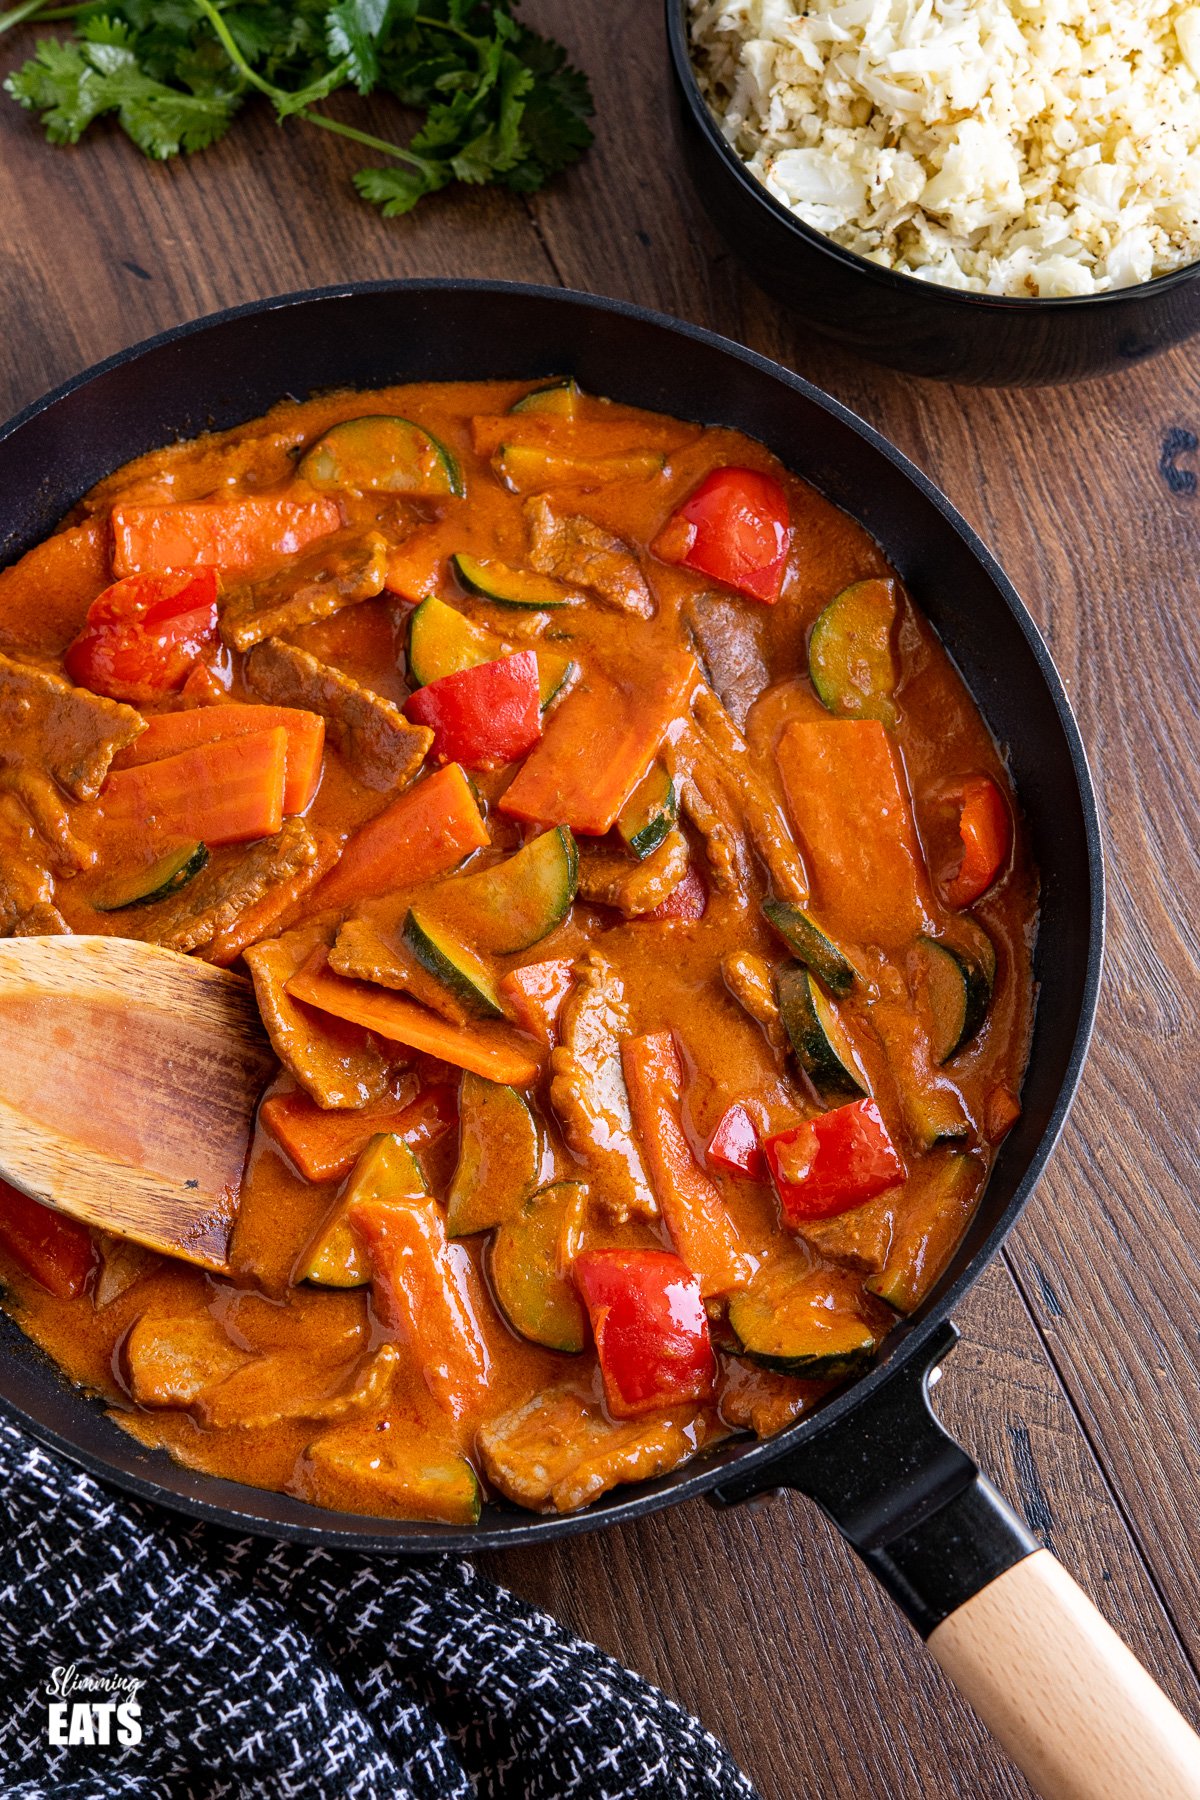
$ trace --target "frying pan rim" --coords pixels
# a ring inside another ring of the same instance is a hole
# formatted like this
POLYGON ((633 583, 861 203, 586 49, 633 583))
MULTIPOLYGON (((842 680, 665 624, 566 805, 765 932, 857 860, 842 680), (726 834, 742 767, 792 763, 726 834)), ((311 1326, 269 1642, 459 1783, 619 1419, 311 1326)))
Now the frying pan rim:
MULTIPOLYGON (((900 1322, 890 1335, 887 1357, 782 1433, 741 1450, 735 1461, 688 1465, 570 1516, 530 1515, 496 1527, 430 1526, 413 1531, 411 1521, 396 1521, 403 1528, 380 1536, 334 1524, 273 1520, 243 1510, 261 1491, 209 1474, 199 1479, 238 1498, 238 1505, 174 1491, 68 1439, 0 1391, 0 1409, 36 1439, 93 1475, 137 1497, 202 1522, 274 1539, 366 1554, 425 1555, 517 1547, 623 1523, 705 1493, 727 1480, 733 1466, 740 1480, 759 1473, 764 1491, 770 1488, 769 1468, 795 1455, 806 1441, 848 1416, 886 1379, 913 1361, 994 1259, 1028 1202, 1065 1123, 1079 1083, 1095 1021, 1104 947, 1104 867, 1097 801, 1082 737, 1056 666, 1029 611, 992 552, 936 484, 879 431, 813 383, 720 333, 626 301, 550 285, 473 278, 435 277, 335 284, 266 297, 188 320, 112 354, 30 403, 0 429, 0 444, 86 386, 159 349, 249 317, 372 295, 470 291, 514 300, 525 297, 616 315, 702 345, 779 382, 844 425, 887 461, 928 501, 977 562, 1006 605, 1030 649, 1063 735, 1076 785, 1087 855, 1088 945, 1076 1031, 1046 1128, 1028 1160, 1009 1201, 964 1269, 917 1320, 900 1322)), ((0 1387, 8 1372, 0 1357, 0 1387)), ((354 1515, 323 1514, 334 1521, 354 1515)))

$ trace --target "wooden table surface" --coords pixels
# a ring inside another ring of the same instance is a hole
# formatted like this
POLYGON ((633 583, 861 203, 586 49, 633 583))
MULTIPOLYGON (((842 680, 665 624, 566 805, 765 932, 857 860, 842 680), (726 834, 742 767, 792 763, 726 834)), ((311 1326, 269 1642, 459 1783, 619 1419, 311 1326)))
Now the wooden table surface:
MULTIPOLYGON (((659 7, 643 0, 572 6, 535 0, 526 16, 559 34, 592 77, 599 105, 597 145, 577 169, 533 201, 480 189, 424 201, 414 219, 386 223, 354 198, 347 177, 361 158, 340 140, 298 125, 281 131, 257 108, 223 145, 188 162, 154 166, 107 131, 73 151, 51 150, 15 106, 0 102, 0 418, 97 359, 173 323, 267 294, 356 278, 451 275, 549 282, 629 299, 727 333, 819 383, 889 436, 941 486, 1002 559, 1045 633, 1076 708, 1100 793, 1109 871, 1108 956, 1097 1036, 1069 1127, 1022 1222, 959 1316, 964 1338, 938 1391, 942 1413, 1187 1713, 1200 1716, 1200 1560, 1196 1525, 1200 1462, 1197 994, 1200 989, 1197 532, 1200 504, 1186 449, 1171 470, 1163 449, 1170 432, 1200 433, 1199 349, 1182 348, 1138 369, 1068 390, 970 391, 906 379, 856 361, 787 321, 714 239, 689 191, 673 145, 659 7)), ((791 1497, 721 1515, 698 1501, 624 1529, 486 1559, 490 1572, 656 1681, 722 1736, 768 1798, 1006 1799, 1029 1792, 815 1508, 791 1497)), ((25 28, 0 41, 0 72, 29 51, 34 35, 25 28)), ((391 103, 378 101, 375 128, 384 134, 391 103)))

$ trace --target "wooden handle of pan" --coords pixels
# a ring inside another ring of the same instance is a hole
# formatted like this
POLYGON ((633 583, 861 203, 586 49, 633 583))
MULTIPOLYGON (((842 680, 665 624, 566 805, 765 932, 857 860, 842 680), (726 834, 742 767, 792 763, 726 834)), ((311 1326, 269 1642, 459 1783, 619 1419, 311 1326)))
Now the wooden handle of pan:
POLYGON ((927 1640, 936 1659, 1045 1800, 1200 1800, 1200 1740, 1064 1568, 1042 1549, 1011 1566, 940 1623, 927 1640))

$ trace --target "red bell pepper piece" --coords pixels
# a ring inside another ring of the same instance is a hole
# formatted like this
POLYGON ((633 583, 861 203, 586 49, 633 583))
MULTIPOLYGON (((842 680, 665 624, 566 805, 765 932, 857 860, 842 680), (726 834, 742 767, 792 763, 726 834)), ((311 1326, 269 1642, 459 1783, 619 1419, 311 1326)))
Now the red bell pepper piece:
POLYGON ((89 1228, 82 1222, 35 1201, 7 1183, 0 1180, 0 1247, 45 1289, 58 1298, 71 1299, 83 1292, 95 1262, 95 1251, 89 1228))
POLYGON ((764 1149, 786 1221, 790 1225, 835 1216, 861 1205, 905 1179, 905 1170, 874 1100, 864 1099, 830 1111, 765 1140, 764 1149))
POLYGON ((705 1152, 706 1160, 736 1175, 762 1181, 767 1175, 767 1166, 754 1121, 744 1105, 736 1103, 728 1108, 717 1125, 705 1152))
POLYGON ((769 605, 779 600, 792 534, 786 496, 780 484, 770 476, 746 468, 726 467, 711 472, 667 522, 650 547, 661 560, 689 567, 769 605))
POLYGON ((523 651, 437 679, 413 693, 404 709, 408 718, 435 731, 433 754, 438 762, 457 762, 469 769, 482 770, 500 767, 526 754, 542 735, 537 658, 533 651, 523 651))
POLYGON ((1007 804, 996 783, 987 775, 975 775, 942 791, 941 797, 954 805, 958 812, 958 832, 963 848, 962 858, 956 871, 942 882, 944 898, 951 907, 961 910, 975 903, 993 884, 1009 860, 1012 846, 1012 822, 1007 804))
POLYGON ((632 1418, 668 1407, 708 1401, 714 1397, 717 1368, 698 1279, 673 1253, 650 1250, 605 1249, 587 1252, 576 1258, 571 1268, 589 1313, 599 1358, 608 1410, 616 1418, 632 1418))
POLYGON ((110 698, 135 702, 152 700, 181 688, 195 664, 216 644, 218 624, 216 572, 210 568, 197 571, 129 576, 105 589, 90 605, 83 629, 68 647, 63 657, 67 674, 75 684, 110 698))
POLYGON ((702 918, 707 906, 707 889, 703 878, 693 864, 670 895, 654 909, 637 917, 641 919, 655 921, 673 920, 683 922, 695 922, 702 918))

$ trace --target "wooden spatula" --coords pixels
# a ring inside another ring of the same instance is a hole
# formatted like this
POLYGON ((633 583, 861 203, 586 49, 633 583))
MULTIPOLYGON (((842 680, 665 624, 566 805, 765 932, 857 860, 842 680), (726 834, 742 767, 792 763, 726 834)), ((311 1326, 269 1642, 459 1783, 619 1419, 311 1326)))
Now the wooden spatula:
POLYGON ((276 1061, 263 1033, 249 983, 225 971, 157 946, 107 937, 67 936, 0 941, 0 1176, 38 1199, 103 1229, 208 1268, 225 1271, 256 1101, 276 1061))

